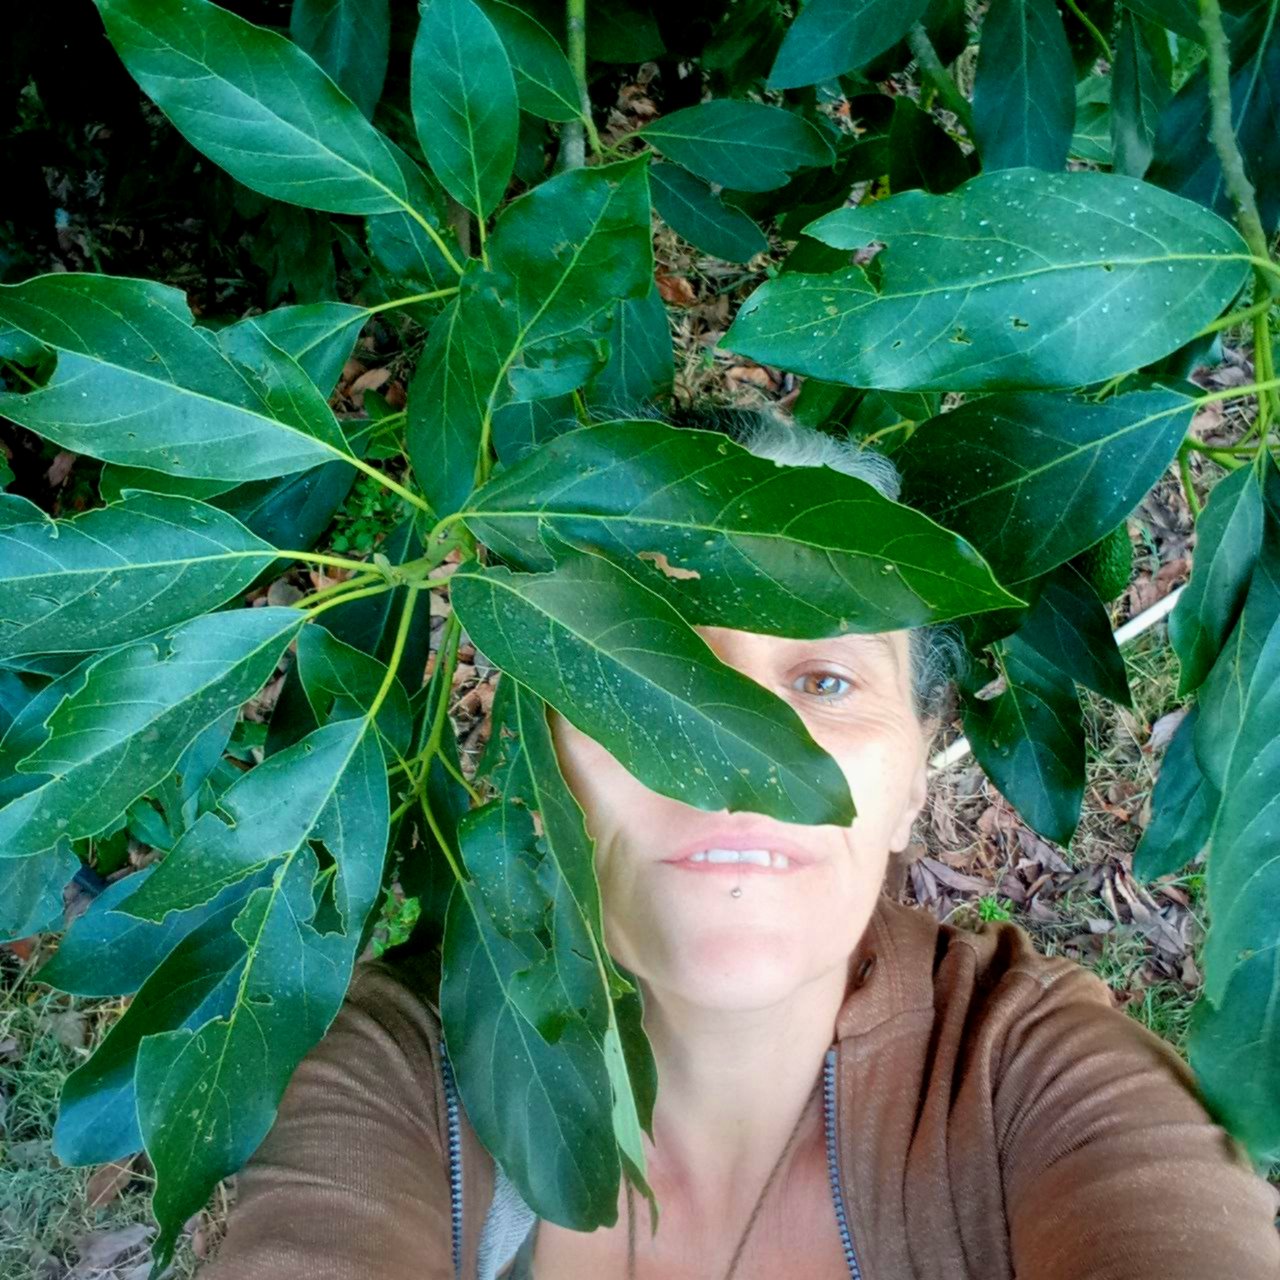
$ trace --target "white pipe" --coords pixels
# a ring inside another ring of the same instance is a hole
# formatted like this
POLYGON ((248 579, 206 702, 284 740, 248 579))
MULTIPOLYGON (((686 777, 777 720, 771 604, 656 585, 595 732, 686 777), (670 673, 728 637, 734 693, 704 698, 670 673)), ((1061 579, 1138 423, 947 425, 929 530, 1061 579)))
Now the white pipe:
MULTIPOLYGON (((1140 614, 1123 624, 1114 634, 1117 645, 1121 646, 1146 631, 1171 612, 1186 585, 1176 588, 1140 614)), ((971 748, 968 738, 961 736, 931 758, 929 767, 931 772, 945 769, 970 754, 971 748)))

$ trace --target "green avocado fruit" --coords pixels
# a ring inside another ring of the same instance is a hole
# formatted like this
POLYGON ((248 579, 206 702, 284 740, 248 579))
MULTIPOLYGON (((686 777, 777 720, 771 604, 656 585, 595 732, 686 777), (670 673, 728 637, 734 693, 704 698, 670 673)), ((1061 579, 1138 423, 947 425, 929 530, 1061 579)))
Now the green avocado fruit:
POLYGON ((1133 552, 1126 521, 1122 523, 1101 539, 1072 558, 1071 562, 1094 587, 1103 602, 1110 603, 1121 595, 1131 580, 1133 564, 1133 552))

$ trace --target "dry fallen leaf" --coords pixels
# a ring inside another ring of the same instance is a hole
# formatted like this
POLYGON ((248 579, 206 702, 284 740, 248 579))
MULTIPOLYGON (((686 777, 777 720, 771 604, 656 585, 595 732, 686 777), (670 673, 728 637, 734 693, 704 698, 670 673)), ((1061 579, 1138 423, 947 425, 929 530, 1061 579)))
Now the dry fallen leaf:
POLYGON ((692 286, 688 279, 681 276, 672 276, 661 273, 656 276, 656 285, 659 293, 666 303, 677 306, 693 306, 697 300, 692 286))

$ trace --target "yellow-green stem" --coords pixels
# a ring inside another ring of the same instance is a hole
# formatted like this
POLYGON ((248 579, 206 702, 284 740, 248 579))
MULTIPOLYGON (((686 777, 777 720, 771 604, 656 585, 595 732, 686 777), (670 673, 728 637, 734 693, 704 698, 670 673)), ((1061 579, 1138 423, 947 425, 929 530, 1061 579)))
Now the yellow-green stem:
POLYGON ((310 617, 314 618, 331 608, 340 606, 354 600, 381 594, 393 589, 393 584, 384 581, 378 585, 358 590, 351 591, 324 602, 309 611, 310 617))
POLYGON ((1183 490, 1193 517, 1198 519, 1201 510, 1201 506, 1195 493, 1190 471, 1187 452, 1180 451, 1178 455, 1178 461, 1183 490))
POLYGON ((400 308, 418 303, 430 301, 452 296, 459 292, 459 286, 452 286, 446 288, 403 297, 365 308, 366 314, 370 316, 394 309, 400 308))
POLYGON ((367 713, 367 718, 372 721, 388 695, 393 683, 397 678, 397 672, 406 644, 412 618, 420 588, 417 584, 411 584, 407 590, 389 660, 387 673, 367 713))
POLYGON ((1112 50, 1102 33, 1080 8, 1076 0, 1066 0, 1068 6, 1098 45, 1103 56, 1109 64, 1114 61, 1112 50))
POLYGON ((453 271, 459 275, 463 275, 463 268, 454 256, 446 243, 433 226, 417 211, 406 205, 405 212, 422 227, 453 271))

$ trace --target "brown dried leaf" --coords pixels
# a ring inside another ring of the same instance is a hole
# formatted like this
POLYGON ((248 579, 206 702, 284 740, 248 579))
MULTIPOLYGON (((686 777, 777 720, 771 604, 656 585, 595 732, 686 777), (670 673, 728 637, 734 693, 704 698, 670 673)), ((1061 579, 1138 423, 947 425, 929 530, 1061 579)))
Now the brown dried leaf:
POLYGON ((104 1207, 114 1201, 133 1178, 132 1157, 122 1162, 113 1162, 99 1166, 89 1178, 86 1194, 89 1207, 94 1208, 104 1207))

